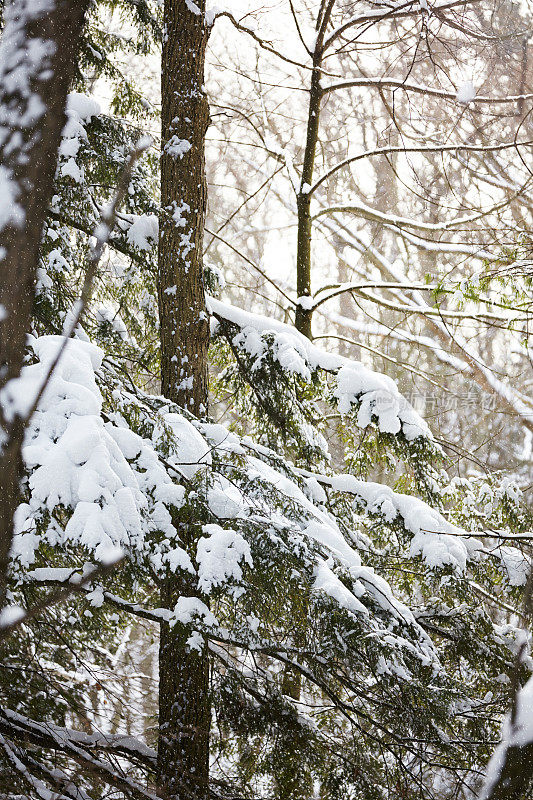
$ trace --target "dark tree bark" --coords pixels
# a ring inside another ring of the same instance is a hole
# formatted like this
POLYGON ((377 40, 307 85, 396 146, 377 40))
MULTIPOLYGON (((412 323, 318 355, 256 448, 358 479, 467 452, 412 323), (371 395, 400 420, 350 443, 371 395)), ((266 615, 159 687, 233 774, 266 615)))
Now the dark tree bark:
MULTIPOLYGON (((311 278, 312 256, 311 246, 312 234, 311 203, 311 195, 309 190, 312 186, 315 156, 318 139, 321 96, 320 82, 321 72, 321 52, 316 50, 313 58, 306 142, 300 188, 297 198, 298 230, 297 235, 297 298, 311 298, 311 278)), ((302 304, 296 307, 295 327, 308 338, 312 339, 312 311, 305 307, 305 299, 302 304)))
MULTIPOLYGON (((207 351, 209 340, 209 324, 204 295, 202 248, 206 200, 204 141, 209 119, 208 102, 203 88, 205 52, 209 31, 205 21, 205 0, 164 0, 165 30, 162 58, 162 112, 161 213, 159 249, 159 297, 162 393, 199 417, 207 414, 207 351)), ((209 789, 209 737, 211 712, 209 696, 209 659, 205 646, 199 651, 187 646, 189 631, 179 623, 172 628, 167 624, 161 625, 160 654, 158 788, 161 796, 169 800, 207 797, 209 789)), ((172 610, 180 596, 198 596, 195 576, 169 573, 161 586, 161 603, 172 610)), ((178 519, 177 524, 184 543, 193 558, 200 530, 194 520, 178 519)))
POLYGON ((323 95, 321 85, 324 39, 336 0, 322 0, 317 19, 317 35, 313 55, 309 101, 307 130, 300 188, 297 198, 298 231, 297 236, 297 293, 299 298, 304 298, 302 303, 296 307, 295 327, 308 338, 312 339, 312 310, 306 307, 306 298, 311 297, 312 241, 311 195, 310 190, 313 184, 314 164, 319 134, 321 103, 323 95))
MULTIPOLYGON (((209 753, 211 708, 209 696, 209 660, 206 646, 199 651, 186 644, 191 631, 178 622, 173 628, 164 622, 160 632, 159 671, 159 734, 158 757, 158 790, 164 800, 203 800, 209 795, 209 753)), ((169 575, 161 587, 161 602, 163 607, 173 608, 180 596, 197 595, 195 582, 169 575)), ((182 534, 189 535, 189 544, 195 537, 191 533, 194 529, 192 524, 182 534)))
MULTIPOLYGON (((313 182, 315 158, 319 138, 321 103, 323 94, 321 85, 324 39, 336 0, 321 0, 316 23, 316 40, 312 58, 312 68, 309 95, 308 117, 306 140, 299 193, 297 197, 297 295, 301 300, 296 309, 295 320, 295 328, 308 338, 312 340, 312 309, 306 306, 306 298, 311 299, 312 245, 311 189, 313 182)), ((312 782, 307 767, 301 764, 298 749, 298 740, 296 736, 292 745, 288 743, 286 755, 275 781, 276 797, 280 800, 302 800, 312 795, 312 782)), ((283 692, 295 700, 299 700, 302 688, 300 675, 287 666, 283 680, 283 692)), ((304 633, 300 631, 300 637, 296 637, 298 644, 303 644, 304 633)), ((308 611, 307 605, 302 610, 304 619, 308 611)))
POLYGON ((205 52, 209 31, 204 19, 205 1, 193 3, 202 13, 191 12, 185 0, 165 0, 165 35, 162 58, 162 95, 161 226, 159 246, 159 293, 162 388, 165 396, 199 416, 205 415, 207 410, 207 350, 209 342, 209 328, 204 293, 202 247, 206 202, 204 142, 209 119, 208 101, 203 88, 205 52))
MULTIPOLYGON (((277 800, 309 800, 313 795, 313 782, 307 764, 303 762, 301 753, 303 744, 301 731, 288 731, 281 731, 283 751, 276 766, 276 772, 274 786, 274 795, 277 800)), ((282 687, 282 693, 296 701, 300 701, 302 690, 302 674, 287 665, 283 672, 282 687)), ((295 637, 295 645, 305 648, 304 631, 300 630, 295 637)), ((302 613, 306 614, 308 610, 306 602, 302 613)))
MULTIPOLYGON (((8 383, 19 376, 23 361, 26 334, 30 331, 32 309, 35 293, 35 280, 43 224, 52 193, 59 143, 64 122, 67 92, 76 72, 78 47, 89 0, 51 0, 48 4, 29 0, 12 0, 4 12, 4 27, 0 48, 0 305, 2 319, 0 323, 0 388, 9 391, 8 383)), ((13 532, 13 515, 19 500, 19 482, 21 474, 21 452, 24 424, 5 392, 0 407, 0 421, 2 444, 0 455, 0 609, 5 603, 8 558, 13 532)))

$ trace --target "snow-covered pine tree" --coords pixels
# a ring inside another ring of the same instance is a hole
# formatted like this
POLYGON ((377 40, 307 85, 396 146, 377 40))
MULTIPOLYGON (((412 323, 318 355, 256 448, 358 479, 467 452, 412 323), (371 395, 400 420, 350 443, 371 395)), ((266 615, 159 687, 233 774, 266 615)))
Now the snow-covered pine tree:
MULTIPOLYGON (((68 599, 44 609, 38 620, 21 622, 2 643, 0 788, 7 797, 100 797, 112 791, 132 798, 156 797, 157 752, 125 728, 123 711, 112 727, 107 710, 121 675, 107 676, 131 618, 167 630, 198 664, 209 652, 212 716, 210 794, 219 796, 270 795, 297 761, 312 791, 325 798, 469 797, 490 751, 509 691, 519 630, 498 623, 478 601, 487 596, 513 610, 529 569, 519 551, 475 536, 493 525, 503 531, 529 524, 512 485, 448 487, 440 469, 443 457, 428 428, 385 375, 317 347, 292 327, 234 307, 214 297, 207 298, 212 325, 213 396, 234 402, 232 425, 225 426, 160 394, 155 296, 157 250, 158 164, 150 154, 139 160, 95 284, 91 304, 56 369, 28 429, 23 450, 26 471, 11 557, 10 604, 33 609, 57 586, 72 590, 68 599), (379 459, 394 473, 403 470, 409 495, 367 480, 368 468, 379 459), (127 556, 120 569, 90 582, 91 571, 118 551, 127 556), (162 607, 158 588, 170 575, 188 590, 162 607), (334 470, 327 441, 345 444, 345 469, 334 470), (471 513, 482 492, 493 511, 479 520, 471 513), (298 678, 298 697, 287 691, 287 669, 298 678), (197 538, 186 536, 192 522, 197 538)), ((43 243, 34 326, 16 396, 33 397, 55 355, 77 297, 89 240, 103 205, 108 202, 138 133, 101 112, 93 100, 79 92, 70 97, 51 213, 43 243)), ((185 781, 171 788, 177 797, 195 797, 197 792, 185 781)), ((199 731, 179 730, 179 713, 173 713, 171 734, 194 737, 199 731)), ((188 2, 179 11, 197 16, 188 2)))

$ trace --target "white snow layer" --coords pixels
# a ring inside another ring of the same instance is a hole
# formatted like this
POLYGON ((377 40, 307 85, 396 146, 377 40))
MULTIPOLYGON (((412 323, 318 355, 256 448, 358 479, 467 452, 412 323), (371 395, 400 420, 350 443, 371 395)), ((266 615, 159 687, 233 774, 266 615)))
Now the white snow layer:
POLYGON ((226 584, 230 578, 239 581, 242 577, 242 570, 239 562, 244 561, 252 567, 252 562, 249 545, 242 535, 231 529, 225 529, 216 524, 203 525, 203 532, 208 534, 199 540, 197 547, 197 560, 199 567, 199 575, 198 588, 205 593, 209 593, 213 587, 226 584))
POLYGON ((158 217, 154 214, 144 214, 140 215, 128 215, 128 225, 127 238, 129 243, 140 250, 149 250, 158 239, 158 217))
MULTIPOLYGON (((15 517, 15 534, 12 551, 15 566, 26 568, 33 563, 41 536, 54 546, 70 542, 85 547, 99 561, 105 563, 116 559, 118 549, 148 553, 156 569, 166 563, 172 568, 193 569, 189 557, 179 545, 168 507, 182 505, 185 488, 174 483, 152 445, 131 431, 124 421, 106 422, 101 418, 102 398, 94 376, 103 358, 103 352, 90 342, 69 340, 26 431, 23 456, 29 475, 30 499, 18 507, 15 517), (61 506, 71 512, 63 531, 52 519, 44 533, 36 534, 44 511, 53 512, 61 506), (148 551, 146 531, 159 530, 167 537, 148 551)), ((31 339, 31 346, 40 361, 24 368, 19 379, 8 384, 9 396, 3 401, 10 404, 12 413, 23 413, 29 408, 63 340, 59 335, 31 339)), ((182 444, 181 456, 189 462, 197 457, 182 444)))
POLYGON ((464 104, 468 104, 474 100, 476 96, 476 91, 472 81, 468 80, 459 86, 457 90, 456 97, 457 102, 464 104))
MULTIPOLYGON (((106 559, 108 548, 131 547, 142 538, 141 511, 145 503, 132 471, 119 448, 107 430, 100 415, 102 401, 93 372, 100 367, 102 352, 91 343, 71 340, 67 346, 50 380, 27 433, 23 451, 24 462, 31 473, 29 480, 32 500, 17 509, 14 554, 22 561, 32 560, 30 541, 33 545, 32 523, 33 512, 44 507, 51 511, 58 505, 74 509, 64 531, 64 539, 75 541, 93 552, 96 560, 106 559)), ((62 337, 48 336, 32 340, 32 346, 40 362, 24 369, 16 387, 16 395, 28 402, 35 396, 48 367, 55 357, 62 342, 62 337)))
POLYGON ((99 104, 91 98, 81 93, 73 92, 68 95, 66 110, 67 120, 62 132, 62 140, 60 146, 58 172, 63 177, 70 177, 77 183, 82 183, 84 179, 83 167, 77 163, 76 158, 82 142, 87 140, 85 125, 90 122, 93 116, 98 116, 101 112, 99 104))
POLYGON ((314 370, 320 368, 335 375, 337 384, 334 392, 340 413, 347 414, 354 404, 359 404, 356 423, 364 429, 375 416, 381 432, 394 434, 402 431, 410 442, 420 436, 432 440, 431 433, 426 423, 399 392, 394 381, 387 376, 373 371, 361 363, 321 350, 291 326, 263 316, 242 310, 213 298, 208 298, 208 304, 211 312, 238 326, 240 330, 233 341, 235 345, 245 350, 259 362, 266 352, 267 345, 263 338, 267 334, 274 336, 273 355, 283 368, 309 381, 314 370))
POLYGON ((510 586, 525 586, 531 569, 531 561, 529 557, 516 548, 505 546, 498 548, 498 553, 501 559, 503 567, 507 576, 510 586))
POLYGON ((1 630, 15 624, 25 617, 26 611, 18 605, 6 605, 0 612, 0 630, 1 630))
MULTIPOLYGON (((468 553, 464 539, 450 536, 457 530, 421 500, 392 492, 388 487, 356 480, 353 476, 306 476, 315 499, 313 503, 295 482, 262 460, 270 454, 216 424, 193 424, 177 413, 163 413, 164 424, 172 432, 172 449, 163 463, 156 452, 157 429, 152 442, 133 433, 119 413, 106 421, 102 417, 102 398, 96 379, 103 355, 101 349, 86 341, 73 339, 68 342, 28 427, 22 452, 28 473, 29 498, 17 508, 12 556, 14 571, 23 574, 35 560, 35 551, 42 540, 55 547, 70 543, 86 548, 96 560, 107 563, 117 556, 117 547, 135 557, 148 557, 156 570, 181 568, 198 575, 198 591, 207 593, 228 581, 239 593, 244 564, 253 569, 249 544, 237 529, 237 522, 259 513, 262 519, 277 518, 281 525, 290 525, 308 540, 315 555, 314 590, 327 594, 350 613, 369 615, 361 600, 367 594, 398 621, 417 626, 410 610, 395 598, 388 583, 370 568, 363 565, 358 552, 347 542, 336 522, 319 504, 325 499, 320 484, 358 495, 365 500, 368 511, 382 514, 390 522, 399 513, 413 536, 411 550, 434 566, 449 564, 463 569, 468 553), (235 484, 214 472, 207 502, 217 520, 236 520, 229 529, 217 524, 205 525, 196 553, 196 568, 181 545, 169 511, 182 505, 186 491, 173 474, 173 469, 188 481, 212 465, 212 451, 245 455, 247 478, 267 482, 301 508, 301 520, 287 519, 256 496, 250 501, 235 484), (342 574, 351 576, 351 589, 342 582, 342 574), (67 510, 66 520, 60 509, 67 510)), ((20 378, 8 385, 12 414, 27 411, 63 341, 58 335, 29 339, 38 362, 25 367, 20 378)), ((192 620, 195 615, 211 625, 214 618, 192 598, 182 598, 168 620, 192 620)), ((427 654, 432 650, 428 639, 427 654)))
POLYGON ((68 95, 67 102, 67 115, 76 117, 83 122, 89 122, 93 116, 97 116, 102 112, 99 103, 95 100, 81 93, 76 92, 72 92, 68 95))
POLYGON ((502 734, 502 740, 494 752, 488 766, 484 790, 480 798, 482 800, 490 796, 491 791, 498 780, 505 761, 508 748, 512 746, 523 747, 533 742, 533 675, 518 693, 516 709, 516 717, 513 725, 509 717, 504 722, 502 734))
POLYGON ((466 532, 448 521, 436 510, 423 501, 413 496, 395 492, 388 487, 382 484, 360 480, 349 474, 332 476, 319 475, 305 472, 306 476, 331 487, 333 490, 352 494, 361 502, 368 513, 380 515, 386 523, 392 523, 399 517, 406 529, 413 534, 410 546, 410 556, 420 555, 429 566, 437 568, 449 565, 459 572, 463 571, 469 556, 482 548, 480 542, 474 538, 467 538, 466 532))
POLYGON ((315 570, 315 589, 324 591, 350 611, 360 610, 361 604, 352 592, 339 581, 330 569, 335 563, 348 572, 361 591, 358 596, 368 593, 389 613, 405 622, 414 624, 414 618, 410 610, 400 601, 395 598, 387 582, 370 567, 363 566, 359 554, 348 544, 333 518, 325 512, 317 508, 294 482, 257 458, 249 457, 248 461, 250 465, 249 478, 257 477, 275 486, 277 490, 296 502, 310 515, 310 519, 302 519, 301 528, 303 534, 322 549, 329 561, 318 558, 315 570))

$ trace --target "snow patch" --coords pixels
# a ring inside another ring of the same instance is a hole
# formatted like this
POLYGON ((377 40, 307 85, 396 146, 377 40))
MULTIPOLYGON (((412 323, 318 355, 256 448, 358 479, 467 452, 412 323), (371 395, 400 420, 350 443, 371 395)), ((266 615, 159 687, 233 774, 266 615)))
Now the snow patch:
POLYGON ((198 573, 198 587, 201 592, 209 593, 213 587, 221 586, 231 580, 238 582, 242 579, 241 561, 253 566, 248 542, 237 532, 231 529, 225 529, 216 524, 203 525, 203 531, 207 534, 198 541, 196 558, 199 566, 198 573))
POLYGON ((128 215, 129 226, 127 232, 127 239, 130 245, 134 246, 140 250, 150 250, 158 238, 158 232, 159 228, 157 215, 153 214, 145 214, 141 215, 128 215))
POLYGON ((268 345, 267 337, 271 337, 270 353, 284 369, 298 375, 305 381, 310 381, 314 371, 320 369, 333 374, 336 384, 333 394, 337 398, 339 409, 345 415, 356 404, 360 404, 357 416, 357 424, 365 428, 374 417, 380 430, 387 433, 397 433, 401 430, 409 442, 419 437, 431 440, 432 436, 426 423, 399 392, 394 381, 387 376, 373 371, 362 364, 322 350, 292 327, 278 321, 245 311, 210 297, 208 301, 209 312, 241 328, 233 339, 233 345, 246 351, 257 362, 253 368, 257 369, 266 356, 268 345))
POLYGON ((459 86, 457 90, 456 97, 457 102, 463 104, 467 104, 471 102, 475 99, 476 95, 476 90, 471 79, 463 83, 459 86))
POLYGON ((23 619, 26 613, 24 609, 17 605, 6 605, 0 612, 0 630, 11 626, 23 619))

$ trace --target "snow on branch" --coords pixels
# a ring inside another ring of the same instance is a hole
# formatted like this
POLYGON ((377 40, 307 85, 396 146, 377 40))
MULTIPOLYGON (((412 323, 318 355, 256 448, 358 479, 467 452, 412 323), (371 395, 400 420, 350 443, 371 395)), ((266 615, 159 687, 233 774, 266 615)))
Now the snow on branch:
POLYGON ((419 249, 429 252, 442 253, 455 253, 467 255, 481 261, 498 262, 499 256, 476 245, 470 245, 462 243, 446 242, 435 242, 421 237, 409 232, 402 227, 385 223, 384 227, 394 233, 398 233, 402 238, 419 249))
MULTIPOLYGON (((514 676, 515 691, 511 711, 503 723, 502 738, 489 763, 480 800, 513 800, 530 797, 533 786, 533 675, 521 688, 519 678, 520 669, 523 665, 528 648, 527 636, 524 631, 516 654, 514 676)), ((523 616, 524 622, 531 612, 531 583, 533 574, 529 574, 525 592, 523 616)))
MULTIPOLYGON (((101 747, 103 755, 115 751, 116 755, 129 757, 133 760, 153 763, 152 753, 132 737, 110 737, 80 733, 48 723, 44 724, 29 719, 3 708, 0 712, 0 743, 13 764, 42 800, 49 800, 53 797, 71 799, 73 795, 53 794, 43 781, 36 779, 24 763, 27 758, 27 751, 18 749, 3 735, 2 730, 12 738, 26 743, 28 739, 47 749, 56 750, 63 753, 82 767, 93 773, 106 783, 139 800, 157 800, 157 795, 126 775, 124 771, 102 756, 99 751, 101 747)), ((54 782, 54 773, 44 774, 54 782)))
MULTIPOLYGON (((496 396, 510 412, 518 417, 522 425, 533 432, 533 406, 527 399, 498 377, 492 369, 485 364, 479 354, 473 352, 472 348, 458 331, 452 332, 440 317, 454 316, 458 319, 476 318, 482 321, 491 319, 499 323, 502 319, 502 314, 494 315, 487 312, 474 315, 467 312, 453 312, 441 311, 429 305, 419 291, 411 291, 405 297, 404 304, 399 303, 395 304, 366 292, 366 297, 378 304, 395 310, 406 311, 423 315, 432 331, 443 347, 452 349, 454 360, 456 355, 463 356, 467 371, 483 390, 496 396)), ((405 283, 407 291, 411 284, 398 266, 387 259, 371 244, 367 244, 355 233, 349 231, 333 219, 324 223, 329 230, 334 230, 336 234, 344 243, 362 253, 367 253, 377 267, 390 279, 405 283)), ((446 355, 442 348, 433 346, 436 354, 442 360, 464 368, 459 361, 450 362, 450 355, 446 355)))
POLYGON ((262 338, 265 334, 273 334, 275 343, 273 351, 281 367, 309 381, 315 371, 322 370, 335 376, 336 386, 334 393, 340 413, 347 414, 356 403, 360 406, 356 421, 361 428, 370 424, 372 417, 377 417, 379 429, 384 433, 403 433, 408 441, 421 437, 428 440, 433 440, 428 426, 399 392, 395 383, 388 376, 372 371, 363 364, 320 349, 292 327, 281 322, 242 310, 213 298, 209 298, 210 309, 215 318, 228 322, 240 329, 238 344, 256 359, 261 359, 264 354, 266 345, 262 338))
POLYGON ((310 188, 308 194, 312 194, 326 181, 343 168, 362 159, 385 155, 416 153, 422 154, 429 153, 449 153, 456 156, 462 152, 490 153, 513 149, 517 150, 521 147, 531 147, 533 140, 528 140, 515 141, 493 145, 480 145, 459 143, 452 145, 439 144, 424 146, 386 146, 365 151, 342 161, 332 167, 319 178, 315 182, 310 188))
MULTIPOLYGON (((153 445, 132 432, 121 419, 104 421, 102 396, 95 375, 102 367, 103 352, 93 344, 79 339, 69 339, 27 428, 22 454, 29 477, 28 481, 29 497, 16 508, 15 533, 11 554, 12 571, 22 573, 34 562, 40 542, 83 547, 97 561, 105 563, 118 548, 126 553, 148 554, 155 566, 169 561, 192 569, 190 562, 176 540, 177 536, 167 506, 181 506, 185 489, 173 481, 169 468, 159 458, 153 445), (160 530, 167 537, 157 544, 149 545, 145 533, 151 530, 160 530), (54 514, 57 507, 68 510, 68 519, 60 524, 54 514), (48 514, 52 517, 43 527, 48 514)), ((47 336, 30 340, 38 362, 25 367, 12 395, 12 401, 21 415, 25 413, 24 401, 30 404, 64 341, 61 336, 47 336)), ((195 457, 183 426, 189 424, 183 419, 181 434, 181 447, 176 447, 175 461, 191 462, 195 457)), ((179 463, 170 466, 179 477, 179 463)), ((202 440, 203 453, 209 449, 202 440)), ((177 428, 179 420, 169 420, 177 428)))
MULTIPOLYGON (((386 78, 359 78, 335 83, 322 87, 322 93, 324 94, 343 89, 363 87, 381 89, 400 90, 417 93, 455 102, 466 102, 466 94, 461 94, 460 90, 465 89, 468 84, 453 92, 449 92, 429 86, 412 83, 405 80, 386 78)), ((533 99, 533 94, 529 93, 499 97, 493 97, 481 95, 476 95, 474 90, 473 97, 469 95, 471 101, 483 104, 515 103, 526 100, 533 99)))
POLYGON ((501 208, 501 203, 494 206, 487 212, 479 212, 466 216, 440 223, 429 223, 421 221, 413 220, 396 215, 386 213, 372 208, 363 203, 351 203, 350 205, 336 206, 320 209, 313 217, 314 220, 322 216, 337 213, 352 213, 373 221, 381 222, 401 228, 407 227, 416 230, 428 232, 442 232, 447 231, 456 227, 466 225, 479 219, 492 211, 501 208))
POLYGON ((367 336, 388 338, 398 342, 416 345, 431 350, 441 362, 459 371, 468 371, 469 367, 466 363, 452 354, 437 340, 426 335, 418 334, 396 327, 389 327, 383 323, 365 322, 350 318, 332 311, 325 311, 322 307, 319 313, 326 319, 336 324, 367 336))
POLYGON ((53 739, 54 746, 62 748, 73 745, 85 748, 90 751, 101 751, 122 755, 152 766, 156 764, 157 752, 133 736, 103 732, 88 733, 69 728, 59 726, 49 721, 44 723, 33 720, 10 709, 2 709, 0 713, 0 730, 3 726, 12 736, 15 728, 21 729, 28 735, 33 735, 39 744, 50 744, 53 739))
POLYGON ((461 572, 465 570, 468 559, 483 550, 481 543, 465 531, 445 519, 442 514, 423 501, 413 496, 399 493, 382 484, 360 480, 349 474, 329 476, 301 470, 301 474, 316 481, 321 485, 338 492, 344 492, 354 495, 367 513, 381 517, 387 523, 393 523, 398 517, 409 532, 413 535, 410 546, 410 557, 420 555, 430 568, 450 566, 456 571, 461 572))
MULTIPOLYGON (((198 575, 198 586, 210 592, 222 583, 241 582, 242 570, 255 568, 248 542, 257 532, 276 525, 300 537, 311 551, 316 590, 330 596, 340 607, 353 614, 369 617, 369 610, 361 601, 361 593, 368 592, 385 611, 409 626, 415 624, 411 612, 395 598, 387 582, 361 563, 360 555, 349 545, 333 519, 304 493, 295 474, 287 464, 286 475, 269 463, 275 455, 261 447, 249 448, 223 426, 196 422, 194 426, 186 418, 166 410, 162 416, 172 430, 171 451, 163 465, 153 444, 134 433, 118 417, 105 423, 102 418, 102 399, 96 383, 95 370, 100 368, 101 352, 89 343, 71 339, 29 428, 23 453, 29 473, 30 498, 16 511, 17 533, 12 553, 14 576, 23 582, 45 585, 60 584, 85 593, 77 574, 68 568, 37 567, 28 571, 35 559, 39 541, 79 546, 101 558, 110 546, 122 548, 136 559, 147 558, 156 570, 178 567, 198 575), (185 490, 174 480, 194 479, 205 471, 213 473, 206 500, 213 524, 205 525, 194 565, 181 547, 166 505, 182 506, 185 490), (280 508, 273 517, 272 501, 258 502, 257 491, 274 491, 280 508), (336 575, 335 569, 347 570, 360 589, 356 594, 336 575), (57 506, 71 510, 63 531, 53 515, 57 506), (247 459, 226 476, 219 471, 228 469, 233 457, 240 461, 245 454, 247 459), (52 516, 45 530, 39 525, 43 512, 52 516), (298 508, 297 513, 280 510, 288 504, 298 508)), ((144 618, 219 630, 217 620, 193 598, 182 598, 174 610, 155 609, 147 612, 111 593, 86 589, 111 605, 144 618)), ((37 380, 57 346, 57 337, 43 337, 32 343, 42 362, 24 368, 21 380, 28 387, 37 380)), ((331 358, 330 368, 363 366, 327 356, 305 340, 322 364, 331 358)))
MULTIPOLYGON (((372 23, 413 16, 413 8, 420 13, 422 9, 420 0, 407 0, 407 2, 401 2, 391 8, 384 7, 351 17, 343 22, 331 32, 329 36, 324 42, 323 48, 324 52, 339 38, 348 30, 357 25, 372 23)), ((453 2, 435 3, 429 7, 432 13, 440 14, 444 11, 458 7, 464 8, 471 2, 476 2, 476 0, 453 0, 453 2)))

